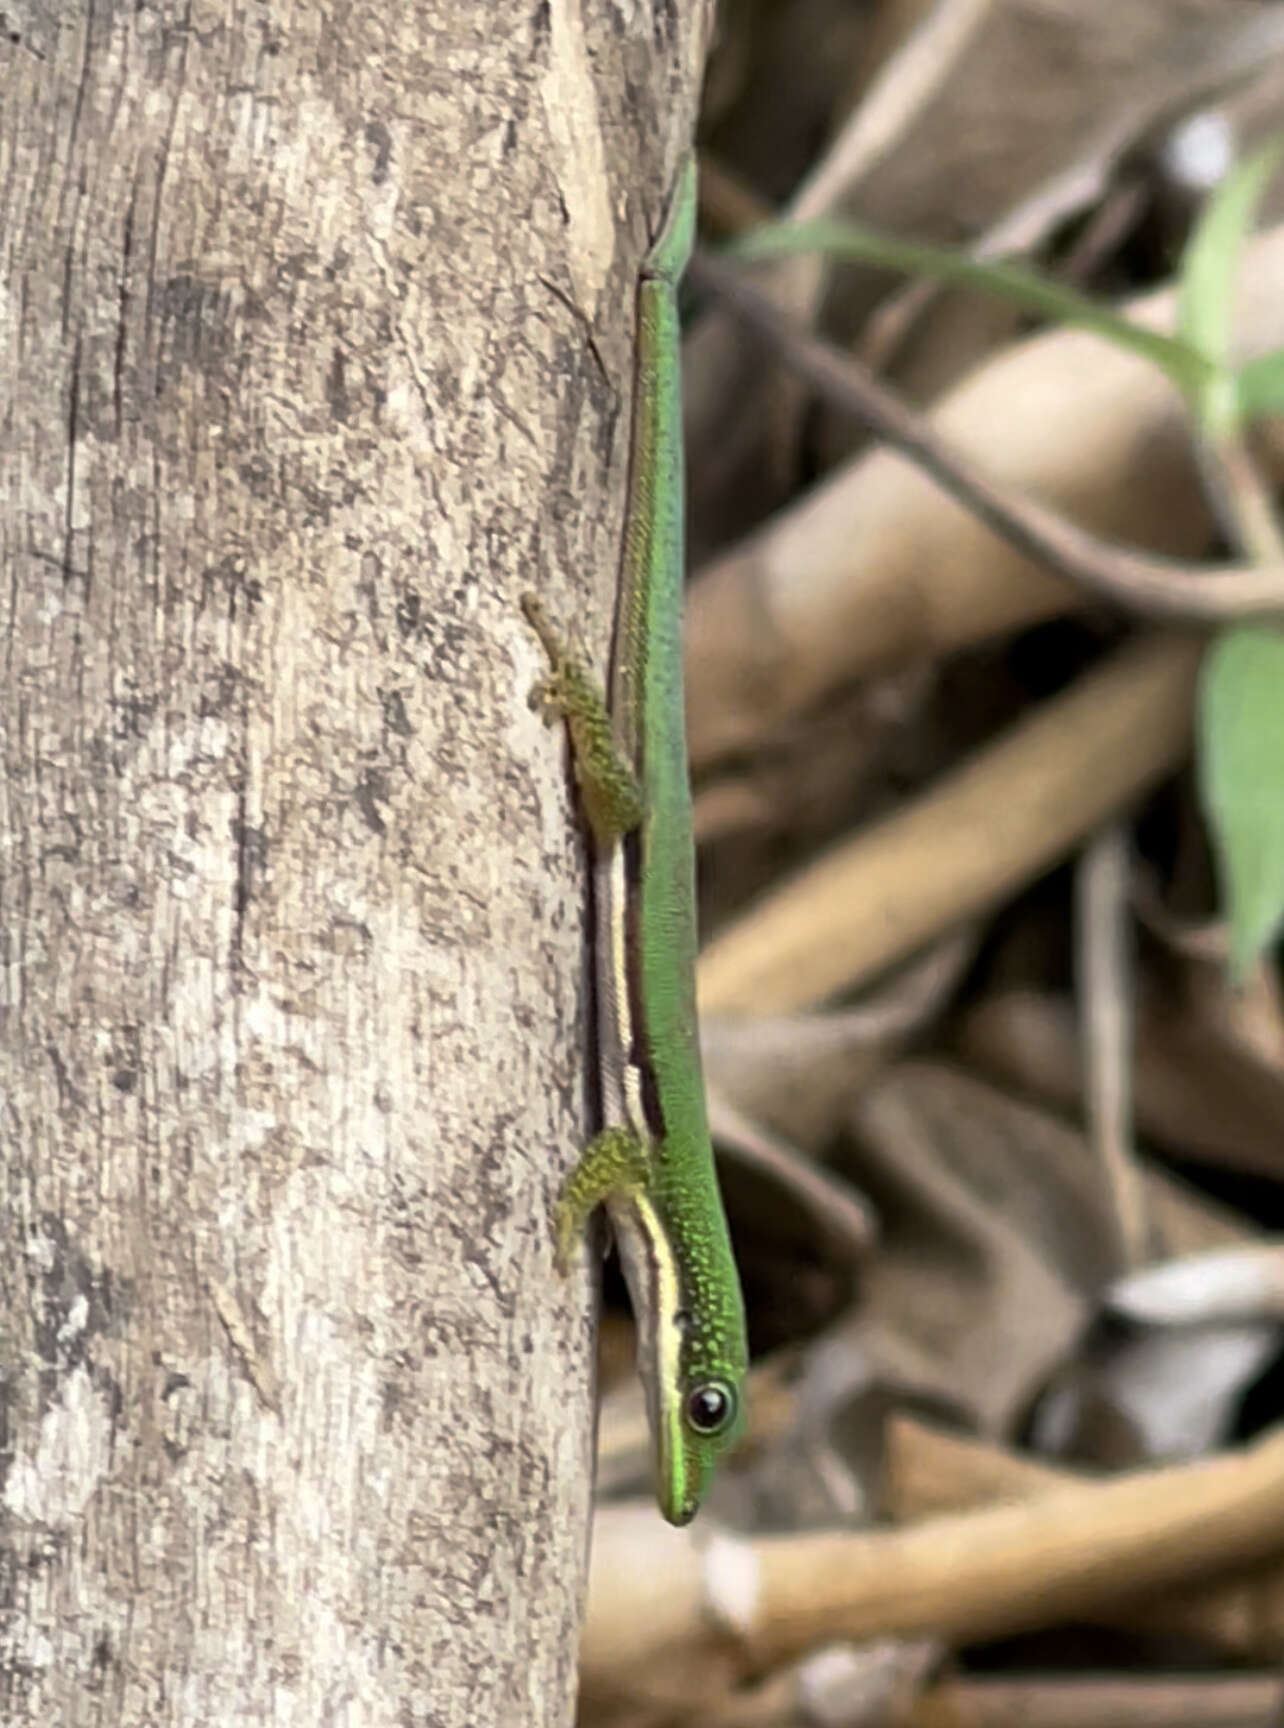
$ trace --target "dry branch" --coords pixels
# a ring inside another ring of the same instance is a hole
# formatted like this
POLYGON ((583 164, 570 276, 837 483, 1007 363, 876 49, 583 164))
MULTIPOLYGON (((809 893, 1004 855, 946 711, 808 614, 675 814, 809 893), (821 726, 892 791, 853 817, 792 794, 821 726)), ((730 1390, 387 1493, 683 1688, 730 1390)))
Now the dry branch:
POLYGON ((698 973, 703 1012, 772 1013, 802 1008, 852 988, 952 926, 998 902, 1177 765, 1188 746, 1191 701, 1200 648, 1192 639, 1164 636, 1129 645, 897 814, 837 847, 795 875, 717 937, 703 952, 698 973))
MULTIPOLYGON (((886 1426, 883 1494, 886 1511, 896 1522, 913 1522, 984 1506, 1029 1501, 1085 1479, 1076 1472, 1017 1455, 982 1440, 947 1433, 904 1415, 893 1417, 886 1426)), ((1099 1616, 1103 1623, 1185 1641, 1243 1659, 1277 1660, 1284 1645, 1284 1565, 1267 1565, 1199 1587, 1126 1604, 1099 1616)))
POLYGON ((703 1654, 718 1658, 723 1672, 757 1673, 830 1642, 888 1636, 937 1636, 957 1644, 1086 1618, 1234 1567, 1249 1567, 1284 1552, 1284 1433, 1276 1430, 1250 1448, 1197 1462, 1067 1485, 1034 1500, 938 1517, 907 1529, 838 1531, 748 1539, 661 1531, 653 1517, 640 1521, 636 1511, 599 1515, 581 1660, 586 1685, 609 1688, 628 1676, 687 1673, 703 1654))
POLYGON ((1150 1679, 1095 1677, 1086 1679, 952 1680, 937 1687, 917 1700, 902 1728, 1266 1728, 1277 1721, 1284 1698, 1284 1684, 1274 1675, 1211 1679, 1177 1675, 1150 1679))

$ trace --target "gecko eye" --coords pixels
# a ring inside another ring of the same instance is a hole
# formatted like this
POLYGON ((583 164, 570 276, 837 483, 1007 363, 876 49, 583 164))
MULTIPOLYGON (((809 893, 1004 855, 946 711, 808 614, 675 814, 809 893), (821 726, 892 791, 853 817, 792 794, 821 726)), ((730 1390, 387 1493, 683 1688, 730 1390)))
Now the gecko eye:
POLYGON ((686 1418, 691 1428, 701 1437, 712 1438, 726 1431, 735 1419, 738 1398, 732 1388, 723 1381, 712 1380, 697 1384, 687 1396, 685 1407, 686 1418))

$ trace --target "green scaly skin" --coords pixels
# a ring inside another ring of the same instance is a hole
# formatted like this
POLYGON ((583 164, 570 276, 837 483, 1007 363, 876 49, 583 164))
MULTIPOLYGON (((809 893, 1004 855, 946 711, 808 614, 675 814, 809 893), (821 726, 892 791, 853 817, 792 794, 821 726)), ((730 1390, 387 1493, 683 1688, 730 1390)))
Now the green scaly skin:
POLYGON ((602 1005, 603 1092, 623 1118, 593 1139, 566 1183, 555 1220, 558 1266, 569 1270, 590 1212, 604 1203, 620 1246, 639 1329, 639 1368, 646 1388, 660 1510, 674 1524, 688 1523, 708 1488, 718 1459, 742 1433, 747 1352, 742 1296, 717 1182, 707 1119, 695 1007, 696 931, 694 849, 683 701, 681 619, 684 554, 684 499, 677 287, 694 239, 695 160, 683 165, 665 223, 640 271, 630 475, 609 706, 579 661, 566 651, 534 595, 522 602, 549 658, 551 675, 531 696, 547 721, 566 720, 584 812, 593 835, 598 893, 598 979, 602 1005))

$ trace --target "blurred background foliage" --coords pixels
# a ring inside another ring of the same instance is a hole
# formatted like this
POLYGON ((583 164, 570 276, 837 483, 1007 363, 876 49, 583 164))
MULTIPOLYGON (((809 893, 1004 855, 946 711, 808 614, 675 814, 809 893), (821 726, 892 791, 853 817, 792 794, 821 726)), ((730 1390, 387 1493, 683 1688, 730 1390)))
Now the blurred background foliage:
POLYGON ((690 530, 686 673, 705 943, 699 976, 706 1078, 755 1347, 750 1435, 691 1532, 667 1531, 647 1500, 646 1445, 626 1304, 608 1280, 597 1529, 582 1670, 586 1722, 1263 1725, 1284 1713, 1284 1021, 1275 938, 1284 897, 1284 574, 1284 186, 1274 141, 1284 119, 1284 5, 1219 0, 723 0, 699 132, 703 248, 684 292, 690 530))

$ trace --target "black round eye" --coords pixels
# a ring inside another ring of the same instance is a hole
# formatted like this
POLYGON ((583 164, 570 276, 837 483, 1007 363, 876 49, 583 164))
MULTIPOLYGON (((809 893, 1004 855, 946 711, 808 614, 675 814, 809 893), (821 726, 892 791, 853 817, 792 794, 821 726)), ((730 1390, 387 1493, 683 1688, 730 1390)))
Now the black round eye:
POLYGON ((714 1437, 726 1430, 734 1419, 737 1406, 736 1396, 732 1388, 723 1382, 717 1380, 704 1382, 694 1387, 687 1396, 685 1410, 688 1423, 697 1434, 706 1437, 714 1437))

